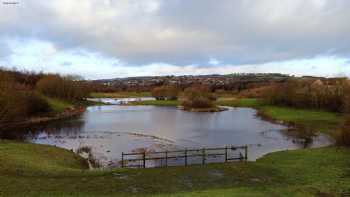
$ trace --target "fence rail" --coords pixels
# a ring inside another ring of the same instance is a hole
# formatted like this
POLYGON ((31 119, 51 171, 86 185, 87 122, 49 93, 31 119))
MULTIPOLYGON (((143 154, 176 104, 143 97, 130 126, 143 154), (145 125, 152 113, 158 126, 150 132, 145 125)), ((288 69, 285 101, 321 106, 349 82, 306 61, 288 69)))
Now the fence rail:
MULTIPOLYGON (((122 153, 121 164, 121 168, 128 168, 133 167, 144 168, 148 167, 146 164, 147 161, 161 161, 160 167, 167 167, 169 163, 169 160, 176 159, 174 160, 183 159, 183 163, 180 163, 180 165, 188 166, 190 158, 196 158, 201 160, 202 165, 206 164, 208 159, 212 158, 223 157, 223 159, 219 162, 228 162, 237 160, 242 161, 246 161, 248 158, 248 146, 228 146, 224 147, 214 148, 190 149, 165 151, 145 152, 147 151, 132 153, 122 153), (142 162, 138 165, 132 164, 136 162, 142 162), (135 158, 129 158, 133 156, 135 158)), ((179 165, 179 162, 176 163, 179 165)))

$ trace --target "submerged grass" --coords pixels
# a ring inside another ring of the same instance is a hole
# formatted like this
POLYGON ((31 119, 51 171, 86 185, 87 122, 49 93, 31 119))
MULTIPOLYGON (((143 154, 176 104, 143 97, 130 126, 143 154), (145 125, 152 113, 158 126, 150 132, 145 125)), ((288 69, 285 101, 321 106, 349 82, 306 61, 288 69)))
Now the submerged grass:
POLYGON ((349 166, 350 160, 350 149, 333 147, 280 152, 269 154, 256 162, 219 164, 212 164, 204 166, 175 167, 147 169, 119 169, 108 171, 93 170, 88 172, 86 163, 72 152, 58 148, 48 146, 8 141, 0 141, 0 196, 157 196, 161 197, 166 196, 299 196, 338 195, 343 192, 350 191, 350 170, 349 166))

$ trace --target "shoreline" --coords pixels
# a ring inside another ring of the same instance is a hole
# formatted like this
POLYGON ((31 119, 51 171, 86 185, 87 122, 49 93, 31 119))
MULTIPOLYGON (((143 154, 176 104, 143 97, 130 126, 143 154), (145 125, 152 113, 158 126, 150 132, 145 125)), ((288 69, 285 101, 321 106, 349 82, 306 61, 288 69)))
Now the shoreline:
POLYGON ((81 107, 76 107, 72 109, 68 109, 60 113, 58 113, 53 116, 44 116, 34 117, 27 120, 22 123, 24 124, 35 124, 44 123, 52 121, 64 119, 76 116, 81 114, 85 112, 86 108, 87 107, 83 107, 79 106, 81 107))
POLYGON ((62 112, 49 114, 33 117, 30 118, 26 120, 19 122, 15 122, 7 124, 2 125, 3 128, 7 128, 3 130, 8 130, 13 128, 22 127, 40 124, 45 123, 47 123, 55 121, 62 120, 80 115, 84 113, 86 109, 86 107, 84 106, 75 106, 77 107, 69 108, 67 109, 62 112))
POLYGON ((187 109, 183 106, 179 105, 181 106, 177 106, 178 109, 189 112, 219 112, 226 111, 229 109, 225 106, 220 107, 204 108, 193 108, 187 109))

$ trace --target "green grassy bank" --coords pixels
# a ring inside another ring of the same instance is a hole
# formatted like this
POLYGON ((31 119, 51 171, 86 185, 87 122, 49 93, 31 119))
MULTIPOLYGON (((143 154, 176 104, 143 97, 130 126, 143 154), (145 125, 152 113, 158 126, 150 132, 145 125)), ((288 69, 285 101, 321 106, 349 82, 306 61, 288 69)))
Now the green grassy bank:
POLYGON ((45 98, 48 103, 50 107, 53 111, 58 113, 62 112, 68 108, 70 108, 74 107, 74 104, 67 101, 65 101, 61 99, 45 97, 45 98))
POLYGON ((148 169, 122 169, 110 171, 88 171, 85 162, 70 151, 48 146, 8 141, 0 141, 0 196, 127 196, 131 195, 138 196, 295 196, 338 195, 342 192, 350 191, 350 149, 332 147, 316 149, 310 149, 272 153, 255 162, 241 163, 213 164, 204 166, 176 167, 148 169))
POLYGON ((344 115, 339 113, 323 111, 311 110, 298 109, 286 107, 274 106, 262 106, 258 108, 263 115, 269 117, 273 119, 282 121, 288 123, 294 124, 297 126, 301 126, 304 128, 308 128, 324 133, 332 135, 341 125, 345 119, 344 115))

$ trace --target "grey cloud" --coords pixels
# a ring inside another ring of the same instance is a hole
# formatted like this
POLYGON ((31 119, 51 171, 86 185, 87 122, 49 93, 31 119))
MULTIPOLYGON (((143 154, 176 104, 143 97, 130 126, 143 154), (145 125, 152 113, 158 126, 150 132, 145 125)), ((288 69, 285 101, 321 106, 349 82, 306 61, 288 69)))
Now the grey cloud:
POLYGON ((308 58, 320 55, 327 55, 349 57, 350 53, 350 42, 348 38, 350 13, 348 9, 350 5, 350 1, 344 0, 311 0, 307 1, 301 0, 272 1, 268 0, 223 0, 219 1, 213 0, 172 1, 160 0, 139 1, 135 0, 125 1, 99 1, 95 0, 77 1, 39 1, 29 0, 21 1, 17 9, 0 6, 1 17, 0 22, 0 36, 42 39, 54 43, 58 49, 64 50, 75 48, 81 48, 111 56, 133 65, 161 62, 180 65, 197 64, 206 64, 212 56, 224 63, 237 64, 254 64, 282 60, 308 58))

